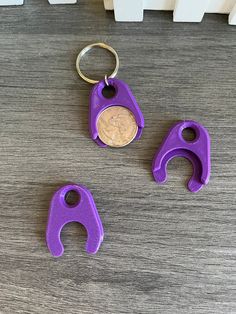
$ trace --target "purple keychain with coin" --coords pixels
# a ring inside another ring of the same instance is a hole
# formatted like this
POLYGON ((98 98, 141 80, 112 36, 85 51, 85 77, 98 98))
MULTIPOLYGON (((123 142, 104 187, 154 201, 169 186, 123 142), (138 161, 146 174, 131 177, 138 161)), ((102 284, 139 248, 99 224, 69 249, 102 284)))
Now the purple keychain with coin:
POLYGON ((84 48, 79 54, 76 61, 76 67, 79 74, 84 80, 92 84, 95 84, 91 92, 90 97, 89 122, 90 136, 100 147, 123 147, 135 140, 138 140, 141 136, 144 125, 144 118, 137 102, 128 85, 124 82, 115 78, 119 68, 119 59, 115 50, 111 47, 103 43, 95 43, 84 48), (116 60, 116 66, 114 72, 109 77, 105 76, 104 80, 97 81, 87 78, 82 72, 80 68, 80 62, 85 53, 94 47, 98 47, 106 49, 114 55, 116 60), (105 97, 104 92, 108 87, 113 91, 112 97, 105 97))

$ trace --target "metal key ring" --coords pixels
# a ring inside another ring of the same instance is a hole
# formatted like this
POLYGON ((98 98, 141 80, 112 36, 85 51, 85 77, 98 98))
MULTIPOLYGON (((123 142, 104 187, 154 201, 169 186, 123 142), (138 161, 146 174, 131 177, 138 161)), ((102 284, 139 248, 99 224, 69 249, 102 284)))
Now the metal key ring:
POLYGON ((98 80, 94 80, 89 78, 83 74, 80 68, 80 64, 83 57, 83 56, 93 48, 95 47, 99 47, 107 50, 112 53, 115 58, 116 64, 114 71, 108 77, 106 74, 105 78, 107 82, 107 78, 113 78, 117 75, 119 67, 119 58, 117 52, 110 46, 104 43, 95 43, 90 45, 89 45, 82 49, 80 53, 78 55, 76 61, 76 68, 79 75, 82 79, 89 83, 94 84, 98 83, 99 82, 98 80))

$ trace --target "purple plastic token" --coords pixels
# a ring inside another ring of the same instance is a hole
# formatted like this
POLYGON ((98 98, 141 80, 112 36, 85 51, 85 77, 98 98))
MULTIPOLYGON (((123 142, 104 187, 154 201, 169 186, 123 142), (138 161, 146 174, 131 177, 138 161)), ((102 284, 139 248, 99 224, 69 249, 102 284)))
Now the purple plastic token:
POLYGON ((49 250, 53 256, 58 257, 62 255, 64 251, 64 248, 60 238, 62 228, 68 223, 73 222, 77 222, 83 225, 87 232, 86 252, 90 254, 95 254, 98 250, 103 240, 104 234, 103 227, 94 201, 91 192, 85 187, 81 185, 69 184, 56 191, 52 198, 49 213, 46 234, 46 242, 49 250), (67 205, 66 198, 67 193, 72 191, 78 193, 79 199, 78 203, 74 205, 67 205))
POLYGON ((193 167, 193 174, 188 183, 188 189, 192 192, 197 192, 205 185, 209 182, 210 174, 210 138, 207 130, 200 124, 194 121, 188 120, 179 122, 172 127, 169 131, 161 146, 157 152, 154 158, 152 166, 152 171, 154 178, 157 183, 164 183, 167 179, 167 165, 170 160, 175 157, 183 157, 187 159, 192 163, 193 167), (189 128, 193 130, 195 134, 195 139, 191 141, 186 141, 183 137, 182 131, 187 128, 189 128))
POLYGON ((98 83, 94 85, 90 95, 90 106, 89 125, 91 138, 101 147, 106 147, 107 145, 101 141, 98 134, 97 123, 98 117, 103 111, 109 107, 114 106, 122 106, 130 110, 133 114, 135 118, 138 127, 138 131, 134 140, 140 139, 144 125, 144 118, 142 113, 136 101, 136 100, 129 87, 126 83, 120 80, 113 78, 109 78, 107 83, 111 86, 115 88, 115 95, 111 98, 107 98, 103 96, 102 92, 106 85, 105 81, 103 80, 98 83))

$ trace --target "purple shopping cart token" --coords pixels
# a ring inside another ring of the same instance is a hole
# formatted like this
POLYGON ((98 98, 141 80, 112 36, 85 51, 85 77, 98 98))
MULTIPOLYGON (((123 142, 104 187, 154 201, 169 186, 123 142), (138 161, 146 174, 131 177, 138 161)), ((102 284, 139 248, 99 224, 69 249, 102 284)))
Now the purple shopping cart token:
POLYGON ((114 88, 114 96, 111 98, 104 97, 103 92, 104 88, 106 88, 106 83, 104 79, 94 86, 91 92, 90 99, 90 108, 89 125, 91 138, 101 147, 106 147, 107 145, 115 147, 122 147, 134 140, 138 140, 141 136, 144 125, 144 118, 135 98, 127 84, 120 80, 113 78, 107 79, 108 87, 114 88), (110 113, 105 110, 111 108, 110 113))
POLYGON ((207 130, 202 125, 194 121, 188 120, 179 122, 172 127, 169 131, 161 146, 155 155, 152 166, 152 171, 154 178, 157 183, 164 183, 167 179, 167 165, 170 160, 175 157, 183 157, 189 160, 193 166, 193 173, 188 183, 188 189, 192 192, 197 192, 205 185, 209 182, 210 174, 210 138, 207 130), (183 131, 188 128, 192 130, 196 137, 191 141, 187 141, 183 136, 183 131))
POLYGON ((78 55, 76 61, 76 68, 79 75, 82 79, 91 84, 95 84, 90 95, 89 123, 90 137, 101 147, 123 147, 140 138, 144 127, 144 117, 129 86, 124 82, 115 78, 119 69, 119 58, 117 53, 114 48, 104 43, 94 43, 83 48, 78 55), (105 75, 103 80, 98 81, 90 78, 85 75, 81 69, 81 61, 85 54, 95 48, 101 48, 110 52, 115 57, 115 67, 113 71, 110 75, 105 75))
POLYGON ((51 201, 49 212, 46 234, 46 242, 49 250, 53 256, 58 257, 62 255, 64 251, 64 248, 60 238, 62 228, 68 223, 73 222, 77 222, 83 225, 87 232, 86 252, 90 254, 95 254, 98 250, 103 240, 104 234, 103 227, 94 201, 91 193, 85 186, 74 184, 69 184, 56 191, 51 201), (67 197, 68 193, 73 192, 78 194, 78 202, 72 205, 68 204, 66 197, 67 197))

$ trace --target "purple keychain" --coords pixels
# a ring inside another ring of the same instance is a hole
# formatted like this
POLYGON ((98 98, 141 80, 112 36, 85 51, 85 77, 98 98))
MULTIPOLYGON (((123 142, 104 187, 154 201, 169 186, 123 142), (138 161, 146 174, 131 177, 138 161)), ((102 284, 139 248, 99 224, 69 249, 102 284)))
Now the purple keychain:
POLYGON ((86 252, 90 254, 95 254, 98 250, 103 240, 104 234, 103 227, 91 192, 85 186, 74 184, 69 184, 56 191, 51 201, 49 212, 46 234, 46 242, 49 250, 54 257, 58 257, 62 255, 64 251, 64 248, 60 238, 62 228, 68 223, 73 222, 77 222, 83 225, 87 232, 86 252), (77 193, 79 198, 78 202, 72 205, 68 204, 67 199, 67 194, 72 191, 77 193))
POLYGON ((179 122, 170 129, 161 146, 157 152, 154 158, 152 166, 152 171, 154 178, 157 183, 164 183, 167 179, 167 165, 170 160, 175 157, 183 157, 187 159, 192 163, 193 167, 193 174, 188 183, 188 189, 192 192, 197 192, 205 185, 209 182, 210 174, 210 138, 207 130, 200 124, 194 121, 188 120, 179 122), (186 141, 183 136, 183 130, 188 128, 194 131, 195 137, 192 141, 186 141))
POLYGON ((76 68, 81 78, 90 83, 95 85, 92 90, 90 96, 89 122, 90 136, 100 147, 123 147, 135 140, 138 140, 141 136, 144 125, 144 117, 136 101, 136 100, 129 87, 125 82, 114 78, 118 72, 119 66, 119 59, 116 51, 111 47, 103 43, 95 43, 84 48, 79 54, 76 61, 76 68), (94 47, 98 47, 109 50, 115 57, 116 61, 116 66, 114 72, 109 77, 105 76, 104 80, 98 81, 90 79, 83 74, 80 68, 80 63, 83 56, 94 47), (107 90, 113 93, 111 97, 107 97, 105 93, 107 90))

